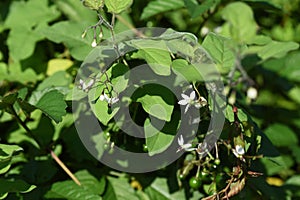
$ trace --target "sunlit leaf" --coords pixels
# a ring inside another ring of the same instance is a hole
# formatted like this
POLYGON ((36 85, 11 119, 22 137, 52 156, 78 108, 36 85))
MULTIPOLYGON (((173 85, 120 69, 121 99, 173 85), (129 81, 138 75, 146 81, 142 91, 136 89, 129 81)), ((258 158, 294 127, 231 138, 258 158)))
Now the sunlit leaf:
POLYGON ((256 34, 257 29, 257 25, 254 18, 252 9, 246 4, 242 2, 236 2, 229 4, 223 9, 222 14, 223 18, 226 20, 229 25, 229 29, 230 33, 234 40, 235 40, 240 43, 244 43, 247 42, 253 38, 256 34))
POLYGON ((219 36, 213 33, 209 33, 205 38, 202 44, 203 46, 208 52, 212 57, 217 64, 218 68, 219 69, 221 73, 228 73, 234 65, 235 59, 234 47, 233 42, 228 38, 224 38, 226 37, 219 36))
POLYGON ((136 195, 134 190, 127 181, 126 179, 122 178, 117 179, 119 178, 108 177, 108 184, 106 192, 103 197, 104 200, 137 200, 139 199, 136 195))
POLYGON ((294 42, 282 42, 272 41, 265 46, 258 52, 258 56, 264 60, 266 60, 273 57, 274 58, 279 58, 285 56, 288 52, 299 48, 299 44, 298 44, 294 42))
POLYGON ((85 22, 78 22, 63 21, 59 22, 54 24, 54 25, 41 29, 40 32, 42 34, 50 40, 56 43, 64 43, 69 49, 71 54, 75 59, 82 60, 85 58, 92 49, 91 45, 92 41, 93 40, 91 35, 87 33, 87 37, 83 38, 81 37, 83 30, 90 25, 89 23, 85 22))
POLYGON ((64 100, 64 95, 56 90, 50 90, 52 91, 46 90, 43 91, 37 91, 35 95, 30 102, 34 106, 39 109, 45 114, 52 119, 57 123, 61 121, 62 121, 62 116, 66 115, 66 111, 65 109, 67 106, 64 100))
POLYGON ((105 0, 105 5, 107 8, 109 13, 110 12, 116 14, 118 14, 124 11, 129 7, 130 7, 133 2, 133 0, 105 0))
POLYGON ((94 10, 98 10, 104 6, 104 0, 82 0, 83 5, 88 8, 94 10))
POLYGON ((14 145, 12 145, 0 144, 0 174, 2 174, 8 171, 11 165, 11 161, 13 154, 19 152, 23 150, 20 146, 14 145))
POLYGON ((148 3, 148 4, 143 10, 141 17, 141 19, 145 19, 160 13, 166 12, 172 10, 178 9, 183 7, 184 5, 184 4, 183 0, 156 0, 148 3))

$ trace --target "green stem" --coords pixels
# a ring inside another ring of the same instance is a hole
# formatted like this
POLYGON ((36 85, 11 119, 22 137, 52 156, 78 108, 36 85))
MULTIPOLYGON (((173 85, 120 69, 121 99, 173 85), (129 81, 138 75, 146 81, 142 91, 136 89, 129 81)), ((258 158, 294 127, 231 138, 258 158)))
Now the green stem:
POLYGON ((26 123, 22 121, 18 114, 16 112, 13 106, 14 105, 9 105, 8 107, 14 117, 17 121, 25 130, 32 139, 37 143, 39 148, 43 147, 42 146, 42 145, 34 134, 29 128, 26 124, 26 123))
MULTIPOLYGON (((9 105, 8 108, 14 117, 17 121, 25 130, 28 134, 38 145, 38 146, 40 150, 43 145, 42 145, 34 134, 26 124, 24 121, 22 121, 18 114, 16 112, 13 106, 14 105, 9 105)), ((80 186, 81 185, 77 178, 71 172, 57 156, 51 149, 50 152, 50 153, 52 157, 60 166, 71 178, 76 184, 80 186)))

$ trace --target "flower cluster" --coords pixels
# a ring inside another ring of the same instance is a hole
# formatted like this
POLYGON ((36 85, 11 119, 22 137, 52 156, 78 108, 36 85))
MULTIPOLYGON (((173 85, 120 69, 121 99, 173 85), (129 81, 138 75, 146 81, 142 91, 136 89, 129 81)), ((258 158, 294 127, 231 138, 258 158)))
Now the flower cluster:
POLYGON ((103 93, 105 94, 100 95, 99 99, 102 101, 105 101, 109 104, 113 104, 118 102, 119 100, 119 98, 117 97, 109 97, 107 94, 103 93))
POLYGON ((85 92, 88 92, 94 84, 96 82, 94 81, 96 80, 92 79, 87 83, 85 83, 81 78, 79 81, 79 86, 77 87, 85 92))

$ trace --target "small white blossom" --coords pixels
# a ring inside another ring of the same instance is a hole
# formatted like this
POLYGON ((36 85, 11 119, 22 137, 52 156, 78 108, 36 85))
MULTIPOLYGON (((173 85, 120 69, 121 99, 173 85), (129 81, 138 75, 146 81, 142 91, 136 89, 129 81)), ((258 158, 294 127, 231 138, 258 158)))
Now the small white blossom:
POLYGON ((236 148, 232 150, 234 154, 237 158, 239 158, 245 154, 245 152, 244 148, 240 145, 236 145, 235 147, 236 148))
POLYGON ((205 26, 201 28, 201 34, 202 36, 206 36, 210 31, 211 30, 207 27, 205 26))
POLYGON ((190 96, 188 96, 185 94, 181 94, 181 95, 183 99, 178 102, 178 104, 182 105, 186 105, 186 107, 184 113, 186 113, 191 105, 193 105, 197 108, 199 108, 203 106, 207 105, 207 102, 205 98, 204 97, 200 97, 199 100, 195 100, 196 96, 195 90, 194 92, 193 90, 190 94, 190 96))
POLYGON ((97 42, 96 39, 94 39, 91 45, 92 47, 96 47, 97 46, 97 42))
POLYGON ((250 87, 249 89, 248 87, 247 93, 247 97, 252 100, 255 100, 257 97, 258 93, 256 88, 252 87, 250 87))
POLYGON ((186 143, 185 145, 183 137, 181 134, 180 137, 178 139, 178 143, 180 147, 178 148, 177 152, 182 151, 180 150, 191 151, 195 150, 195 148, 191 148, 192 146, 192 144, 190 143, 186 143))
POLYGON ((190 94, 190 96, 188 96, 185 94, 181 94, 181 95, 183 99, 178 102, 178 104, 182 105, 186 105, 185 112, 184 112, 185 114, 188 110, 190 106, 194 104, 194 100, 196 96, 195 91, 192 91, 190 94))
POLYGON ((100 95, 99 99, 102 101, 105 101, 109 103, 109 104, 113 104, 119 101, 119 98, 117 97, 111 97, 113 98, 108 97, 108 95, 104 93, 105 94, 100 95))
POLYGON ((88 91, 93 85, 95 81, 96 80, 92 79, 87 83, 85 83, 81 78, 79 81, 79 89, 81 89, 85 92, 89 92, 88 91))

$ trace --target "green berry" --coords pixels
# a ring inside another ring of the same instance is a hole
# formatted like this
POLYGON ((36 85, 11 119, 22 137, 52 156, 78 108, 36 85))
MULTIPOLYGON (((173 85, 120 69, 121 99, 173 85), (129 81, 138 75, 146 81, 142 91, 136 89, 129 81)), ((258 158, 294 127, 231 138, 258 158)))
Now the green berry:
POLYGON ((178 178, 181 180, 184 180, 186 176, 183 174, 179 174, 178 178))
POLYGON ((109 144, 105 143, 103 146, 104 150, 108 150, 109 148, 109 144))
POLYGON ((191 177, 189 181, 189 185, 192 189, 196 189, 195 190, 200 188, 201 184, 201 180, 199 178, 193 177, 192 178, 191 177))
POLYGON ((145 144, 143 144, 143 150, 144 152, 148 152, 148 146, 145 144))
POLYGON ((208 172, 202 171, 200 174, 200 178, 202 182, 207 183, 211 181, 210 176, 208 172))
POLYGON ((220 165, 221 162, 220 159, 219 160, 218 158, 214 160, 214 164, 219 165, 220 165))
POLYGON ((103 135, 105 139, 107 139, 111 137, 111 134, 109 132, 105 132, 103 135))

